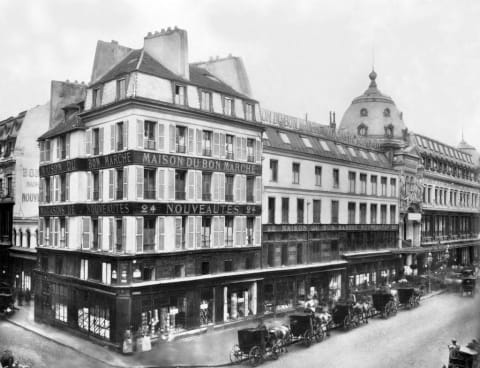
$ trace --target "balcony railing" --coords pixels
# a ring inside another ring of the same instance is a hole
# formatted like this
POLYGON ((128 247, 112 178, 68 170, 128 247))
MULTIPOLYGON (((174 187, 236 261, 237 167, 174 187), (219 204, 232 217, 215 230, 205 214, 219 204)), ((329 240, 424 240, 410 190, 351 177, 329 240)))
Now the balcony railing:
POLYGON ((116 146, 116 150, 118 151, 122 151, 124 148, 123 142, 117 142, 116 146))
POLYGON ((178 200, 185 200, 186 196, 186 195, 185 191, 176 191, 175 194, 175 199, 178 200))
POLYGON ((225 194, 225 201, 229 202, 233 202, 234 198, 233 194, 225 194))
POLYGON ((98 190, 94 190, 93 193, 93 200, 99 200, 99 192, 98 190))
POLYGON ((156 198, 156 194, 155 190, 144 190, 144 199, 154 199, 156 198))
POLYGON ((115 247, 116 252, 122 252, 124 251, 123 246, 123 244, 121 243, 117 243, 116 242, 115 247))
POLYGON ((145 149, 155 150, 155 141, 151 139, 145 139, 144 145, 145 149))
POLYGON ((184 153, 186 152, 186 148, 185 145, 182 145, 176 144, 176 152, 179 153, 184 153))

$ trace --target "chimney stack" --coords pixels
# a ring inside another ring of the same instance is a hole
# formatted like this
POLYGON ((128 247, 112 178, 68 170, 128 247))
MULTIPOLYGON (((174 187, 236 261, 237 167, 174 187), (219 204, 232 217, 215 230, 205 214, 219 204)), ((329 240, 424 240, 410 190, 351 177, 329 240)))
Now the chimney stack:
POLYGON ((188 41, 187 32, 176 27, 172 30, 169 26, 167 30, 163 29, 159 32, 149 33, 144 39, 144 51, 172 72, 186 79, 189 79, 188 41))

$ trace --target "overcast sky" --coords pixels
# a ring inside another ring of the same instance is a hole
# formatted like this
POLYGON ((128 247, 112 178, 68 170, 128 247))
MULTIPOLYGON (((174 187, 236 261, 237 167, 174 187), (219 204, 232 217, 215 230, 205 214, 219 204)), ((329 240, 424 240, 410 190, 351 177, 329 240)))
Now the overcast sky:
POLYGON ((111 0, 60 0, 44 1, 0 0, 0 67, 2 78, 0 93, 0 120, 48 100, 51 80, 68 80, 89 81, 97 40, 117 40, 120 44, 141 49, 144 36, 149 32, 176 25, 188 31, 190 61, 196 61, 231 54, 243 57, 255 97, 263 107, 301 117, 308 113, 309 119, 327 124, 329 110, 337 111, 337 123, 353 98, 363 93, 369 84, 368 75, 371 69, 373 47, 379 89, 394 99, 409 129, 453 145, 460 141, 462 128, 467 141, 480 149, 480 2, 456 0, 447 1, 389 0, 332 1, 250 0, 133 1, 111 0))

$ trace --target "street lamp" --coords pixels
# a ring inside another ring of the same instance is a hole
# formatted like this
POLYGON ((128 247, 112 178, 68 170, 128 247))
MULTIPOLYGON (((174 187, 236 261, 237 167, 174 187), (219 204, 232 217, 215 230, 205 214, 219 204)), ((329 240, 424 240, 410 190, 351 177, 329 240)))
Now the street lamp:
POLYGON ((447 269, 448 267, 448 263, 450 256, 449 251, 449 247, 447 244, 447 247, 445 251, 445 255, 444 257, 446 265, 447 269))
POLYGON ((431 293, 431 268, 433 257, 432 259, 432 254, 433 253, 429 252, 427 257, 428 275, 428 293, 431 293))

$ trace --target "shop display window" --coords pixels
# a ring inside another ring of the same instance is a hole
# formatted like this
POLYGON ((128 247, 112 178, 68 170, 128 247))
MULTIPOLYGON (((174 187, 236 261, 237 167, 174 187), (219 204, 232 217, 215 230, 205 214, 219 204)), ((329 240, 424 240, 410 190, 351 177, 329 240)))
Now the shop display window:
POLYGON ((225 286, 224 289, 224 321, 240 320, 245 318, 250 315, 256 315, 256 309, 257 298, 256 287, 256 283, 252 283, 248 285, 244 284, 225 286))
POLYGON ((294 280, 288 279, 283 280, 276 280, 276 304, 275 308, 277 312, 286 311, 284 310, 292 309, 294 305, 294 280))

